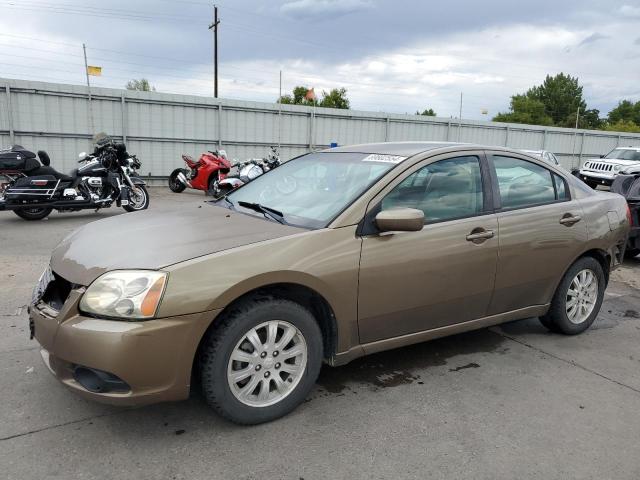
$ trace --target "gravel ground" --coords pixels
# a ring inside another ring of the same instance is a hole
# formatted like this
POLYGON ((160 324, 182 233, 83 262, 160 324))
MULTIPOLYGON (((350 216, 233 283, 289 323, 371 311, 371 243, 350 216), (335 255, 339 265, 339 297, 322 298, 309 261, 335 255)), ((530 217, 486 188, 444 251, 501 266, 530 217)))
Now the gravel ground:
MULTIPOLYGON (((59 385, 40 361, 37 345, 29 340, 25 305, 54 245, 76 226, 123 212, 115 208, 95 213, 52 214, 48 221, 25 222, 10 212, 0 212, 0 392, 0 478, 15 479, 47 478, 188 479, 235 478, 239 479, 456 478, 490 479, 505 478, 599 478, 640 479, 640 259, 631 260, 613 274, 601 313, 593 327, 583 335, 568 337, 548 333, 534 318, 366 357, 340 368, 325 367, 314 391, 304 405, 282 420, 255 427, 236 427, 213 414, 196 391, 188 401, 131 409, 114 408, 85 401, 59 385)), ((203 201, 203 195, 192 191, 177 195, 155 188, 150 202, 153 209, 180 208, 181 204, 203 201)))

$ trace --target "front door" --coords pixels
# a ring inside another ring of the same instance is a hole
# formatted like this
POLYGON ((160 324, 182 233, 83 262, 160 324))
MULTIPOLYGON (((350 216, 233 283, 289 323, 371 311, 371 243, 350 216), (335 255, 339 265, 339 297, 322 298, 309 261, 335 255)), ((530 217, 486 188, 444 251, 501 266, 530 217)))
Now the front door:
POLYGON ((483 156, 479 153, 444 157, 436 160, 427 160, 413 167, 383 190, 370 205, 368 219, 378 211, 400 207, 408 207, 423 210, 425 217, 425 225, 422 231, 385 234, 373 232, 363 235, 360 267, 358 309, 360 342, 366 343, 480 318, 486 314, 494 286, 498 246, 498 225, 487 195, 488 181, 483 156))

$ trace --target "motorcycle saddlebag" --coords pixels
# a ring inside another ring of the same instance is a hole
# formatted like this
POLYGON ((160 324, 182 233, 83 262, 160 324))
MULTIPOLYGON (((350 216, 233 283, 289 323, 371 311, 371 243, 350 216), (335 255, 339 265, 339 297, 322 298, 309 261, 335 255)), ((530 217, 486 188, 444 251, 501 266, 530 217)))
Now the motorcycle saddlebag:
POLYGON ((17 144, 10 148, 12 149, 0 151, 0 171, 25 172, 34 170, 40 166, 40 164, 36 158, 36 154, 25 149, 17 144))
POLYGON ((20 178, 9 188, 5 192, 5 199, 7 204, 28 204, 41 203, 50 201, 55 193, 59 181, 54 177, 50 175, 38 176, 20 178))

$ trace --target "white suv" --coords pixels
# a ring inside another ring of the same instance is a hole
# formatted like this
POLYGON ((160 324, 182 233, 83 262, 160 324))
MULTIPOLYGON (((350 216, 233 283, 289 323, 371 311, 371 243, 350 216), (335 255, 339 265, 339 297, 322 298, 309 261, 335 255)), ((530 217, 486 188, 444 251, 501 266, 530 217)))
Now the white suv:
POLYGON ((624 173, 629 174, 636 173, 640 173, 640 147, 617 147, 599 160, 587 160, 579 170, 579 178, 592 187, 598 186, 598 184, 610 186, 617 174, 624 173))

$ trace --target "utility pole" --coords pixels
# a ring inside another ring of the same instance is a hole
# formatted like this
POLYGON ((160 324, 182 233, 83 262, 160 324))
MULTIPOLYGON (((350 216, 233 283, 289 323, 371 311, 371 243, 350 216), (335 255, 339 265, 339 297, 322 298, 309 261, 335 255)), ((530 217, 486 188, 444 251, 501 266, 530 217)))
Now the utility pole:
POLYGON ((86 80, 88 88, 88 101, 89 119, 89 123, 91 135, 95 134, 94 130, 94 126, 92 106, 92 98, 90 82, 89 75, 86 50, 86 46, 83 42, 83 49, 85 69, 86 80))
POLYGON ((463 96, 463 92, 461 92, 460 95, 459 117, 458 137, 458 141, 459 143, 461 136, 462 120, 462 116, 463 96))
POLYGON ((279 86, 278 109, 278 148, 280 151, 281 145, 281 133, 282 113, 282 107, 281 109, 282 103, 281 104, 282 94, 282 70, 280 70, 279 75, 279 86))
POLYGON ((213 23, 208 26, 209 30, 213 29, 214 39, 214 97, 218 99, 218 42, 217 38, 218 30, 218 25, 220 24, 220 20, 218 18, 218 9, 217 5, 214 5, 214 19, 213 23))

